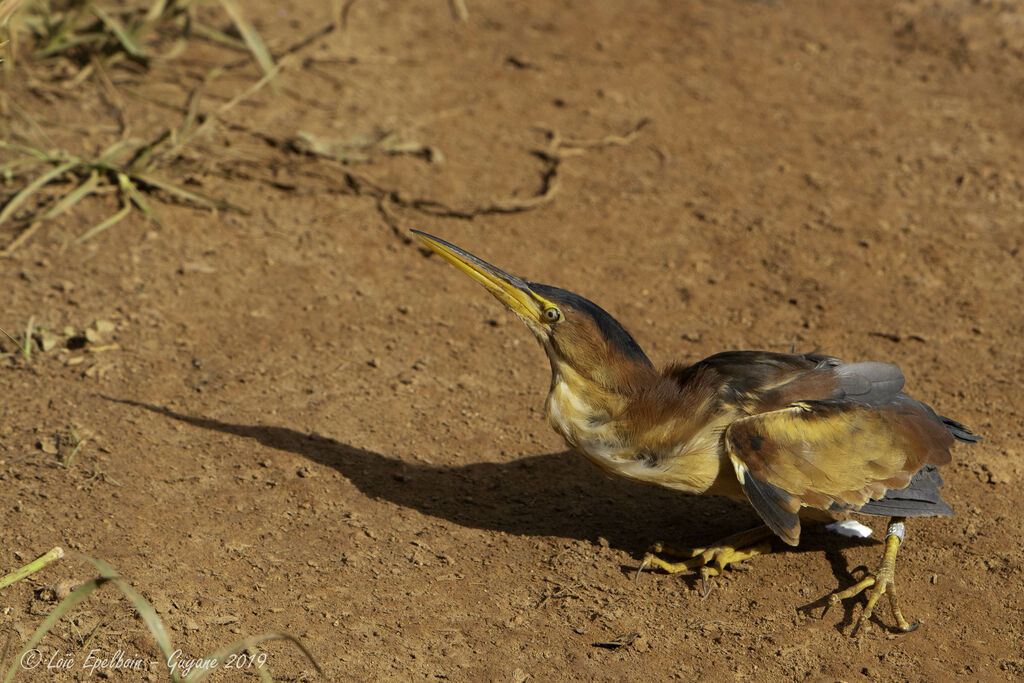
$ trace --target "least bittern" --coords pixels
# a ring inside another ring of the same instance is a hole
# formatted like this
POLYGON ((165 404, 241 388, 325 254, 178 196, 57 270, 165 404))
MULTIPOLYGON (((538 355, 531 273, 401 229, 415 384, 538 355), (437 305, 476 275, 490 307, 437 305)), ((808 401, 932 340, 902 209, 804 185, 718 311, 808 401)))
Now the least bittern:
POLYGON ((700 568, 702 583, 734 563, 769 550, 772 532, 793 547, 799 542, 802 514, 815 511, 848 511, 890 517, 882 563, 854 586, 830 595, 828 607, 867 590, 867 602, 855 630, 866 630, 876 601, 887 594, 900 630, 913 630, 899 609, 894 582, 895 555, 904 539, 904 518, 952 515, 938 490, 943 484, 936 467, 949 462, 952 442, 979 440, 966 427, 903 393, 904 377, 897 365, 876 361, 847 363, 826 355, 743 351, 722 352, 689 366, 673 364, 659 373, 631 335, 610 314, 580 295, 548 285, 529 282, 501 270, 447 242, 418 231, 413 231, 427 246, 482 285, 520 319, 538 339, 550 361, 553 376, 545 406, 549 422, 568 444, 606 472, 696 495, 720 495, 751 504, 765 525, 727 538, 712 546, 684 552, 681 562, 669 562, 655 553, 681 554, 657 543, 645 556, 638 572, 651 565, 671 573, 700 568))

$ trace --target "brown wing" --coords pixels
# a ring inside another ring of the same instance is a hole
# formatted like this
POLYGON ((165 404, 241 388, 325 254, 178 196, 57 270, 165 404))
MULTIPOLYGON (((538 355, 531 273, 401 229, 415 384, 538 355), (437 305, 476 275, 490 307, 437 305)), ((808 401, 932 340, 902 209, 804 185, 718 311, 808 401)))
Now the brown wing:
POLYGON ((778 410, 798 401, 845 398, 871 405, 882 404, 898 395, 904 384, 904 376, 896 365, 879 362, 864 362, 847 364, 835 358, 817 354, 786 354, 761 351, 731 351, 714 355, 688 367, 672 367, 667 372, 684 391, 713 392, 722 404, 739 408, 748 415, 778 410))
POLYGON ((898 394, 888 403, 876 406, 843 399, 802 401, 781 409, 739 419, 728 426, 724 434, 724 444, 746 495, 765 522, 788 544, 797 545, 801 526, 796 512, 803 506, 827 509, 835 505, 854 508, 885 496, 887 490, 907 487, 915 473, 927 464, 940 465, 950 461, 949 448, 954 439, 946 427, 924 406, 902 394, 898 394))
POLYGON ((707 408, 717 414, 730 409, 743 415, 726 429, 723 441, 746 495, 765 522, 788 543, 796 545, 801 531, 797 514, 800 507, 863 509, 864 513, 902 516, 952 514, 937 492, 942 481, 933 466, 949 462, 951 440, 976 441, 977 437, 957 421, 937 415, 931 408, 902 393, 905 377, 896 365, 880 362, 847 363, 820 354, 784 354, 761 351, 734 351, 717 354, 688 367, 671 367, 665 373, 676 381, 682 392, 716 397, 707 408))

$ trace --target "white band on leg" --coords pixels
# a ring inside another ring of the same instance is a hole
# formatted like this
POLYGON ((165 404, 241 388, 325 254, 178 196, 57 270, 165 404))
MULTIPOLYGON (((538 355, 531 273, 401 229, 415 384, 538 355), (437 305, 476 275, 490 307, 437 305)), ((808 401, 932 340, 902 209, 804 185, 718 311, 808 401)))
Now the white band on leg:
POLYGON ((889 523, 887 531, 886 537, 893 536, 897 537, 902 545, 905 537, 905 526, 903 521, 889 523))

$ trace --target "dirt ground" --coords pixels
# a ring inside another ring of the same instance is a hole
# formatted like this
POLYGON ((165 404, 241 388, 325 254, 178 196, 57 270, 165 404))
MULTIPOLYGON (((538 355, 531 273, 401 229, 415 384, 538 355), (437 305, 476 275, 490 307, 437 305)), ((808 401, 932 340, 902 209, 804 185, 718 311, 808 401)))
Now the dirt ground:
MULTIPOLYGON (((233 109, 166 174, 247 210, 212 212, 150 196, 159 226, 138 213, 79 246, 72 239, 118 208, 114 195, 101 196, 48 223, 0 265, 4 290, 0 326, 16 334, 30 319, 58 333, 58 347, 25 361, 5 338, 0 373, 0 575, 57 546, 106 560, 154 604, 183 660, 205 655, 244 635, 284 630, 301 638, 332 680, 931 680, 1012 680, 1024 676, 1022 375, 1024 371, 1024 5, 991 1, 505 3, 470 0, 464 23, 442 1, 349 3, 346 25, 295 51, 276 81, 233 109), (752 508, 609 480, 562 444, 543 418, 548 362, 525 329, 475 284, 409 240, 409 227, 439 235, 518 275, 580 292, 614 313, 659 365, 736 348, 820 350, 848 360, 883 359, 902 365, 910 392, 984 435, 977 446, 958 445, 943 477, 956 517, 911 521, 897 570, 904 612, 924 626, 899 635, 884 599, 870 633, 850 638, 862 599, 823 615, 819 598, 854 581, 854 568, 880 560, 883 519, 870 517, 874 539, 854 542, 811 527, 797 549, 783 548, 717 580, 706 598, 692 575, 633 574, 646 547, 657 539, 698 546, 754 524, 752 508), (309 151, 324 140, 338 142, 348 164, 309 151)), ((122 136, 148 137, 179 123, 190 92, 214 66, 234 63, 201 98, 200 111, 211 112, 260 78, 248 57, 196 39, 181 56, 146 73, 121 67, 73 86, 51 74, 6 81, 5 100, 32 114, 57 145, 93 155, 122 136)), ((55 626, 39 648, 76 662, 71 670, 22 670, 15 680, 167 679, 155 641, 118 591, 107 586, 55 626), (81 668, 89 651, 146 660, 145 672, 81 668)), ((93 567, 70 557, 0 592, 0 631, 11 638, 5 668, 54 605, 52 592, 96 576, 93 567)), ((265 42, 278 53, 330 22, 325 3, 245 2, 265 42)), ((314 680, 314 667, 285 642, 262 646, 276 680, 314 680)), ((10 113, 4 134, 26 133, 24 121, 10 113)), ((256 679, 250 670, 216 674, 216 680, 256 679)), ((10 221, 0 228, 0 246, 19 233, 10 221)))

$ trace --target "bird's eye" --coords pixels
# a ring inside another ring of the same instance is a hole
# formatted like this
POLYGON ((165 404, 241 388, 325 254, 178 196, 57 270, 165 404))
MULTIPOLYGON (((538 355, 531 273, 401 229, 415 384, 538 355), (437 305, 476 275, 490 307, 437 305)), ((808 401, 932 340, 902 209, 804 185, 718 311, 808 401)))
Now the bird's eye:
POLYGON ((553 324, 561 321, 563 316, 560 310, 555 307, 550 307, 545 309, 542 315, 545 322, 553 324))

